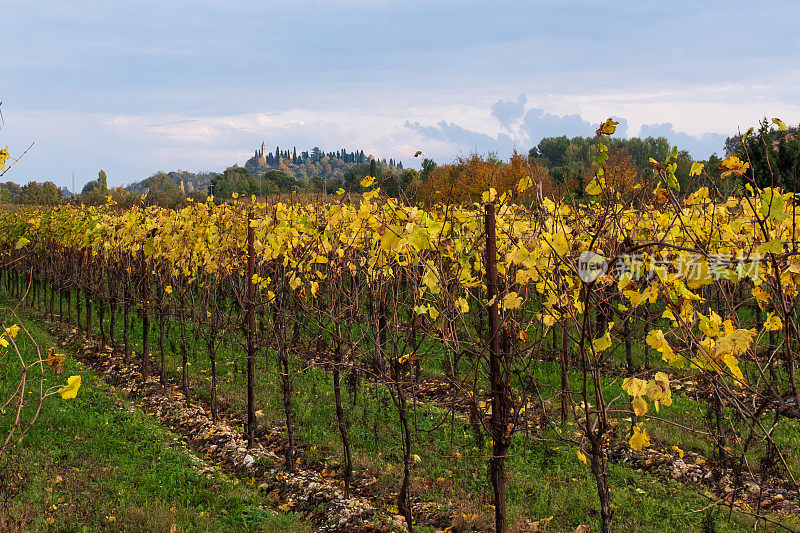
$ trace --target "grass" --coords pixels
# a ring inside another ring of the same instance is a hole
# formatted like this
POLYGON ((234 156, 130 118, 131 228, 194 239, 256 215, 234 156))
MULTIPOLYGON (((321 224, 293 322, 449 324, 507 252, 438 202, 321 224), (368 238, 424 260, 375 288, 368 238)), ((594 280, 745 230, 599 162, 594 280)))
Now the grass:
MULTIPOLYGON (((54 376, 51 368, 46 368, 46 385, 65 383, 67 375, 82 375, 82 386, 75 400, 63 400, 56 395, 47 399, 35 425, 20 444, 0 459, 0 494, 3 498, 0 509, 0 530, 105 531, 170 531, 173 526, 180 531, 310 531, 296 515, 278 513, 267 508, 264 496, 248 486, 219 472, 199 474, 194 469, 206 465, 188 450, 179 437, 169 432, 130 403, 118 396, 93 373, 68 356, 61 376, 54 376)), ((42 349, 57 343, 38 322, 24 317, 24 324, 42 349)), ((5 368, 0 390, 4 399, 16 382, 17 368, 5 368)), ((21 341, 20 346, 27 360, 35 357, 30 341, 21 341)), ((7 413, 0 416, 0 430, 8 427, 7 413)))
MULTIPOLYGON (((482 447, 476 444, 470 428, 462 418, 448 419, 448 413, 427 405, 417 405, 413 411, 414 449, 420 460, 414 466, 413 494, 418 499, 452 516, 454 524, 463 523, 479 528, 491 527, 490 486, 485 466, 490 452, 488 442, 482 447)), ((533 441, 518 433, 509 453, 508 508, 511 523, 521 526, 527 522, 550 518, 551 531, 571 530, 583 523, 599 529, 598 505, 594 479, 588 469, 577 460, 575 447, 559 440, 555 432, 544 428, 533 441)), ((751 518, 716 507, 707 508, 708 500, 694 489, 617 463, 608 469, 615 528, 626 531, 681 531, 694 530, 743 531, 752 529, 751 518)), ((372 478, 384 494, 391 494, 399 487, 402 471, 398 415, 385 388, 362 383, 356 406, 346 386, 345 401, 357 472, 372 478)), ((295 426, 300 440, 306 444, 301 457, 302 462, 335 465, 342 455, 333 402, 333 390, 330 376, 322 370, 302 365, 296 359, 293 363, 295 426)), ((242 413, 245 403, 244 353, 232 343, 218 352, 219 397, 236 413, 242 413)), ((264 415, 261 424, 281 426, 284 420, 279 377, 274 356, 267 369, 263 353, 257 359, 256 399, 264 415)), ((713 453, 712 444, 696 434, 670 425, 647 423, 657 446, 674 445, 709 456, 713 453)), ((662 408, 659 417, 693 427, 703 427, 707 405, 688 394, 675 393, 673 407, 662 408)), ((199 337, 191 335, 190 373, 194 380, 192 394, 208 399, 209 364, 199 337)), ((548 402, 559 385, 559 368, 557 362, 537 361, 532 369, 548 402)), ((775 430, 775 440, 787 450, 798 451, 800 425, 790 422, 775 430)), ((167 353, 167 373, 170 379, 180 381, 180 358, 167 353)), ((445 358, 432 351, 432 361, 424 371, 434 377, 442 372, 445 358)), ((621 380, 604 376, 607 398, 621 394, 621 380)), ((644 358, 642 341, 633 342, 634 362, 638 368, 644 358)), ((141 323, 134 321, 130 339, 141 339, 141 323)), ((661 363, 656 352, 649 354, 655 370, 661 363)), ((578 431, 572 422, 562 428, 568 435, 578 431)), ((117 314, 117 339, 121 339, 121 314, 117 314)), ((800 460, 800 453, 789 453, 793 466, 800 460)), ((572 384, 580 383, 576 371, 570 375, 572 384)), ((615 407, 626 408, 624 394, 615 407)), ((177 327, 170 334, 178 347, 177 327)))

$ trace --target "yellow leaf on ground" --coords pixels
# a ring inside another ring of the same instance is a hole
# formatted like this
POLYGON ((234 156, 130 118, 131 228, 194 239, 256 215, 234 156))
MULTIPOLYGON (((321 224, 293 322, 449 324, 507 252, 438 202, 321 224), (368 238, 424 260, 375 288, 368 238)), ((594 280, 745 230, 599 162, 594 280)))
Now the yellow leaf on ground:
POLYGON ((58 390, 58 394, 64 399, 74 399, 77 395, 77 393, 81 385, 81 378, 80 374, 75 376, 71 376, 68 380, 68 384, 58 390))

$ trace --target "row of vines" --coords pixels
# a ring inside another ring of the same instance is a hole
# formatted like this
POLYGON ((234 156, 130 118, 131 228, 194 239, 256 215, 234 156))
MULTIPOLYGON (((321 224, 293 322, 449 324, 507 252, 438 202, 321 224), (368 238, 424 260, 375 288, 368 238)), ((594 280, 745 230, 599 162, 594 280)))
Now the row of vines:
MULTIPOLYGON (((777 426, 800 416, 796 366, 796 312, 800 267, 795 238, 796 218, 793 195, 748 185, 746 195, 722 198, 713 183, 687 196, 676 189, 674 157, 653 164, 653 177, 630 190, 616 190, 604 180, 605 146, 600 144, 595 175, 583 201, 542 198, 535 180, 523 177, 514 190, 498 195, 489 176, 481 203, 414 208, 382 196, 369 176, 361 185, 373 188, 356 201, 343 194, 330 203, 267 203, 254 199, 217 205, 211 200, 174 211, 159 208, 61 207, 46 211, 5 213, 0 218, 3 260, 0 282, 11 292, 35 301, 52 316, 75 318, 90 333, 131 352, 130 323, 139 319, 142 372, 164 377, 165 332, 179 331, 184 396, 191 401, 188 335, 201 340, 210 363, 211 410, 217 418, 218 356, 223 345, 233 345, 246 355, 248 411, 245 429, 252 444, 257 427, 254 383, 257 358, 264 357, 279 378, 285 415, 287 469, 295 468, 296 423, 292 406, 298 358, 330 371, 342 451, 342 479, 347 491, 353 482, 353 461, 343 377, 385 386, 397 411, 404 472, 397 507, 413 529, 410 481, 414 465, 413 390, 439 368, 448 387, 469 399, 465 413, 477 441, 488 439, 493 453, 488 459, 497 531, 506 531, 506 457, 520 433, 535 441, 534 418, 571 444, 595 477, 603 530, 611 531, 613 515, 607 479, 609 449, 621 439, 636 451, 651 446, 649 428, 670 422, 659 414, 672 406, 674 383, 690 377, 701 384, 708 413, 703 427, 689 428, 714 440, 718 465, 760 474, 746 458, 754 449, 774 458, 789 489, 797 491, 795 476, 773 434, 777 426), (548 358, 560 367, 559 387, 536 380, 533 364, 548 358), (647 364, 635 365, 633 351, 644 349, 647 364), (610 397, 609 390, 620 381, 625 394, 610 397), (124 326, 121 340, 111 325, 120 320, 124 326), (564 430, 567 419, 577 425, 579 432, 564 430)), ((755 183, 747 163, 732 157, 724 162, 724 177, 755 183)), ((615 123, 608 121, 597 135, 612 135, 615 123)))

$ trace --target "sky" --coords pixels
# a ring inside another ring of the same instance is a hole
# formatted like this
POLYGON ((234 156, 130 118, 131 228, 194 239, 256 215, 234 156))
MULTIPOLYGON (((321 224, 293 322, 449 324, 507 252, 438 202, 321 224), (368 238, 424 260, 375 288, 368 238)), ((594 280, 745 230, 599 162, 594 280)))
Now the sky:
POLYGON ((73 172, 78 190, 104 168, 112 186, 141 180, 160 170, 218 171, 246 161, 258 146, 289 148, 357 149, 418 168, 417 150, 441 163, 472 152, 508 154, 527 151, 546 135, 590 135, 607 116, 618 118, 620 136, 664 136, 699 159, 721 150, 726 137, 758 123, 762 117, 779 117, 792 126, 800 122, 800 3, 787 1, 740 2, 569 1, 302 0, 292 1, 73 1, 3 0, 0 36, 0 98, 3 117, 0 141, 14 157, 34 143, 24 158, 1 179, 19 182, 50 180, 71 188, 73 172))

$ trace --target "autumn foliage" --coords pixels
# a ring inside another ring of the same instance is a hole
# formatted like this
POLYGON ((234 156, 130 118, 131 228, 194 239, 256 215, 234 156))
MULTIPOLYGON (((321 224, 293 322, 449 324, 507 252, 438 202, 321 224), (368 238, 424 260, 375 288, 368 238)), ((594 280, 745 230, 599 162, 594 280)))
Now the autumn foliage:
MULTIPOLYGON (((436 167, 422 186, 421 199, 426 203, 464 204, 479 200, 482 193, 492 187, 500 194, 515 189, 522 179, 530 177, 533 185, 544 186, 545 194, 555 191, 548 172, 539 162, 530 162, 515 151, 507 164, 492 157, 487 158, 474 154, 468 158, 460 158, 452 164, 436 167)), ((525 200, 532 197, 533 192, 530 191, 517 200, 525 200)))

